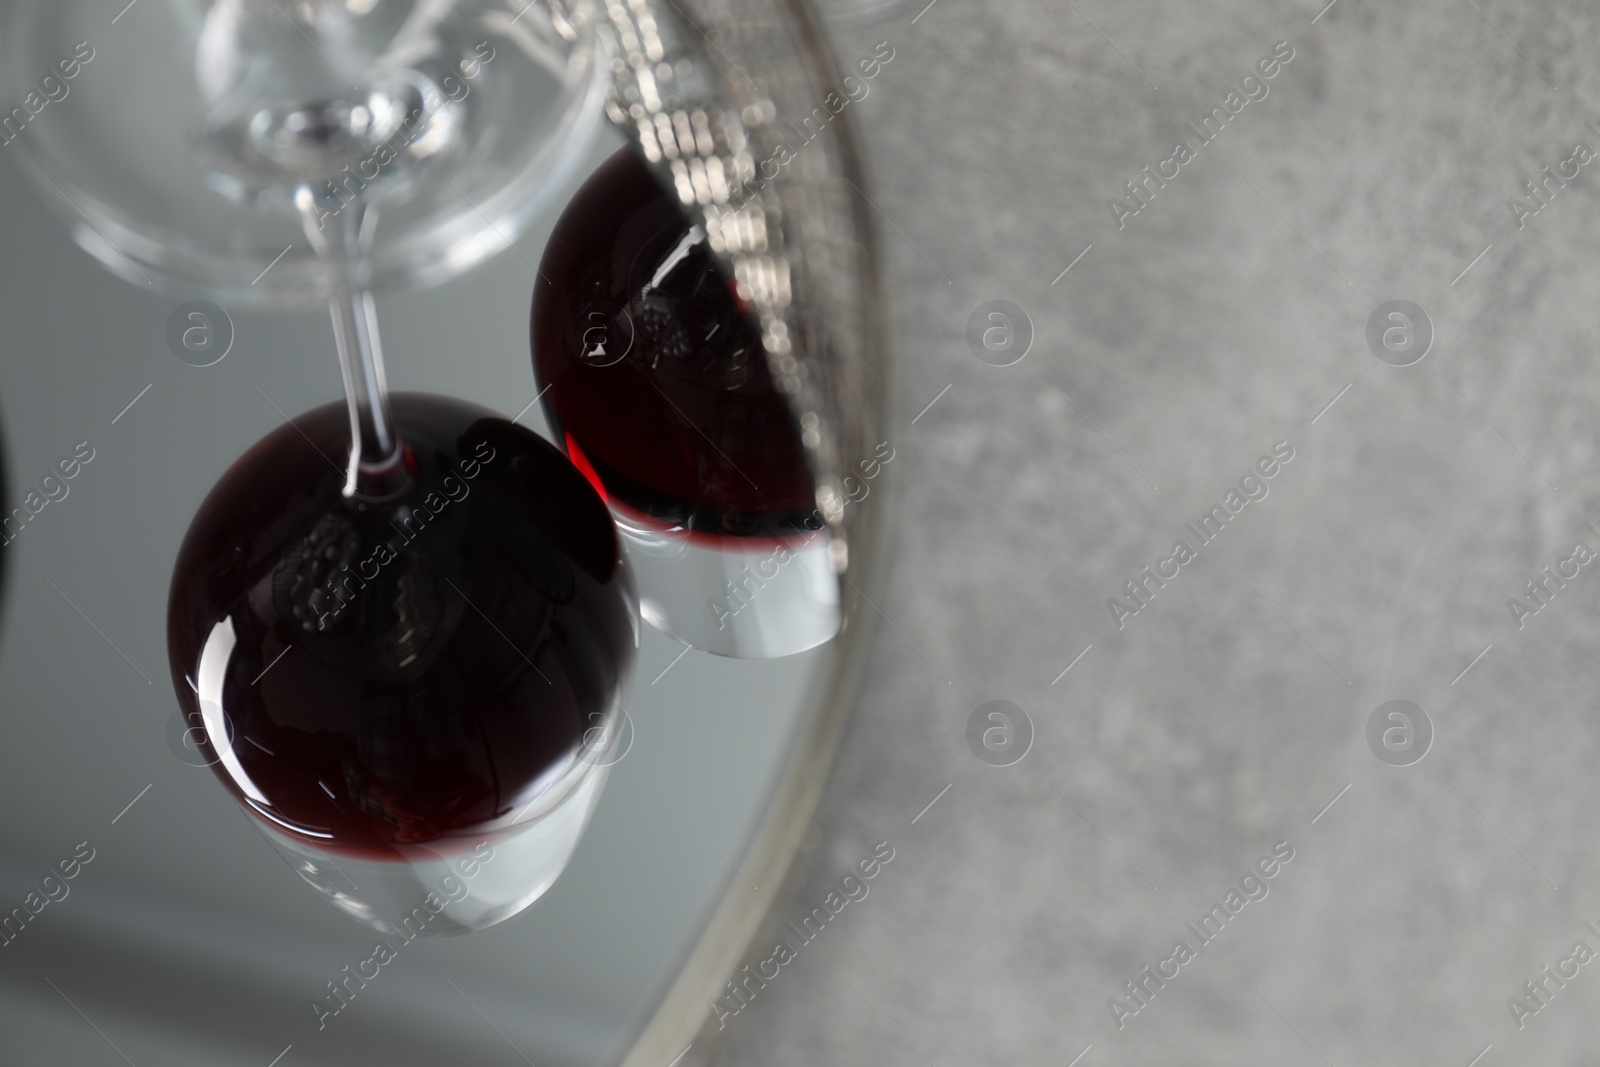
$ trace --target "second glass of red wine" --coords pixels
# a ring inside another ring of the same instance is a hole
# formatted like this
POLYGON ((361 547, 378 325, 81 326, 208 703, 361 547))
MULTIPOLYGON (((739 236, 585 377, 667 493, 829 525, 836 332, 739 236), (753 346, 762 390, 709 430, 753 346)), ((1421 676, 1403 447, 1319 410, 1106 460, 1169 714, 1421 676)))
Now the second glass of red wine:
POLYGON ((532 303, 531 342, 546 415, 558 439, 610 506, 639 579, 641 616, 654 626, 693 647, 728 656, 762 658, 794 654, 828 641, 840 626, 839 589, 799 423, 769 371, 757 324, 709 247, 704 226, 695 222, 631 146, 614 153, 585 183, 561 214, 545 251, 532 303))

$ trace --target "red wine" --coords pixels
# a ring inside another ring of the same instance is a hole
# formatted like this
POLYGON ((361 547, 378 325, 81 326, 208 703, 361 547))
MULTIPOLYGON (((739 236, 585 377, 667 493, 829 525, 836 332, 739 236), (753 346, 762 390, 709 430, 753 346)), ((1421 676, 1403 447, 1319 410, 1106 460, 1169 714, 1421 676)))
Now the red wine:
POLYGON ((405 447, 410 486, 381 503, 342 497, 345 474, 333 459, 348 457, 349 426, 344 402, 319 407, 263 438, 230 468, 199 508, 177 558, 169 599, 168 640, 172 678, 187 719, 206 722, 205 752, 225 786, 255 815, 325 850, 368 859, 400 859, 400 848, 456 837, 524 809, 584 752, 586 730, 608 721, 637 647, 634 596, 616 530, 603 502, 568 460, 538 436, 484 409, 444 398, 403 394, 392 397, 394 421, 405 447))
POLYGON ((531 312, 531 342, 546 415, 573 459, 612 502, 661 524, 711 536, 794 536, 821 527, 815 512, 815 489, 796 419, 771 378, 756 322, 713 256, 704 235, 630 147, 613 154, 580 188, 554 228, 542 260, 531 312))

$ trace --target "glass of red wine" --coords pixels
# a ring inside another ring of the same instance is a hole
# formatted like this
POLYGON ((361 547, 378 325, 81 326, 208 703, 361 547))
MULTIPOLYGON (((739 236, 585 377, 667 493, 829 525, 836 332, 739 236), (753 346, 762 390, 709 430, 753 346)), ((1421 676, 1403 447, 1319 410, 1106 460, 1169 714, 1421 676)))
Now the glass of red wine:
POLYGON ((635 601, 615 530, 601 500, 570 462, 541 438, 484 408, 433 396, 400 393, 389 402, 403 457, 395 487, 381 496, 346 492, 346 472, 331 460, 350 439, 346 406, 327 404, 276 430, 241 457, 216 485, 191 524, 174 569, 168 620, 169 655, 181 703, 200 726, 200 748, 231 793, 303 875, 343 908, 378 925, 397 926, 423 907, 431 934, 476 928, 512 915, 544 892, 571 854, 605 779, 616 718, 638 640, 635 601))
POLYGON ((600 30, 612 57, 608 114, 632 142, 592 174, 558 221, 545 252, 531 307, 531 344, 544 410, 559 442, 608 502, 640 581, 642 618, 687 645, 726 656, 769 659, 813 649, 849 627, 862 596, 851 574, 869 574, 882 550, 882 504, 864 505, 895 448, 881 433, 888 394, 873 242, 853 121, 842 113, 814 137, 793 125, 792 116, 836 114, 843 99, 822 89, 837 82, 810 4, 785 5, 781 14, 753 0, 705 0, 689 6, 636 0, 607 6, 600 30), (731 60, 716 36, 761 58, 753 71, 731 60))
POLYGON ((589 5, 537 0, 533 4, 232 0, 193 5, 141 5, 123 12, 114 44, 91 5, 22 0, 0 12, 1 83, 31 71, 41 57, 68 56, 49 78, 77 98, 35 116, 14 139, 43 195, 72 220, 79 243, 124 277, 249 305, 328 305, 347 401, 311 410, 266 436, 234 463, 202 503, 179 552, 168 604, 168 656, 179 705, 220 781, 304 879, 357 919, 402 935, 458 933, 505 920, 544 893, 569 859, 604 784, 639 639, 633 580, 604 500, 561 451, 499 414, 456 399, 387 392, 372 289, 378 285, 440 281, 504 249, 583 155, 602 113, 603 65, 589 5))
POLYGON ((643 618, 694 648, 753 659, 798 653, 830 639, 841 625, 839 586, 801 421, 776 383, 753 310, 710 247, 707 232, 632 146, 621 148, 588 179, 560 216, 544 253, 531 312, 531 344, 546 417, 572 459, 607 499, 640 576, 643 618))

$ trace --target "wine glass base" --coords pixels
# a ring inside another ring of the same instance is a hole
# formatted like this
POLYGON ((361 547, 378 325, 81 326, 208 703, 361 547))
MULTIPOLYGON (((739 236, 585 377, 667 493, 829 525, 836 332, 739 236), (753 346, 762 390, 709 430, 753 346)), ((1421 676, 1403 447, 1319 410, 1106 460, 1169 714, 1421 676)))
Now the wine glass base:
POLYGON ((827 642, 839 631, 842 622, 838 578, 832 565, 827 535, 822 530, 800 538, 710 538, 677 530, 662 530, 616 513, 625 549, 640 586, 640 616, 656 629, 695 648, 718 655, 740 658, 773 658, 797 654, 827 642))
POLYGON ((462 833, 424 845, 399 847, 393 861, 335 856, 307 840, 255 819, 258 828, 296 873, 337 908, 361 922, 404 943, 418 937, 451 936, 486 928, 515 916, 543 896, 566 867, 594 811, 611 767, 591 762, 571 794, 543 816, 511 830, 462 833))

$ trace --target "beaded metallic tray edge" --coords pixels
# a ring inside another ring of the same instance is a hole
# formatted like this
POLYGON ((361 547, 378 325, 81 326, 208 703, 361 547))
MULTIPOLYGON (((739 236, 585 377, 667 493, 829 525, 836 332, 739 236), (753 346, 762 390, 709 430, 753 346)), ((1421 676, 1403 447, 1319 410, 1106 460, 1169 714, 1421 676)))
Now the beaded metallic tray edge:
POLYGON ((817 510, 829 530, 833 565, 843 575, 861 508, 847 510, 850 466, 871 456, 871 424, 881 407, 883 385, 874 360, 874 321, 865 303, 874 296, 869 229, 862 214, 855 147, 843 115, 797 151, 786 147, 785 120, 809 118, 837 79, 816 40, 803 40, 809 13, 767 0, 604 0, 598 26, 612 65, 608 117, 634 141, 691 213, 703 220, 709 243, 755 311, 774 380, 794 408, 817 481, 817 510))

